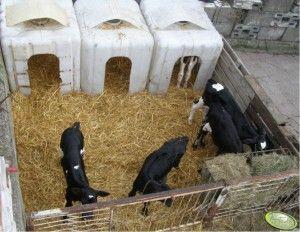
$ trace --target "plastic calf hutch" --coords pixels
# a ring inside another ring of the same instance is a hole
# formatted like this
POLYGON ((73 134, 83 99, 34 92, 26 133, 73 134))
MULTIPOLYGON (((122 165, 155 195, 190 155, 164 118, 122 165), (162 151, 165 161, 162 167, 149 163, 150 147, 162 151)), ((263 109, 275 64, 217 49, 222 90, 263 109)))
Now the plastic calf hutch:
MULTIPOLYGON (((137 230, 142 231, 153 230, 173 230, 188 227, 199 231, 199 227, 192 227, 201 224, 205 227, 215 220, 258 212, 264 212, 270 210, 287 210, 298 207, 299 188, 286 191, 285 187, 299 177, 299 170, 291 170, 279 174, 260 176, 256 176, 246 180, 233 180, 228 183, 219 182, 163 192, 159 193, 120 199, 88 205, 79 205, 68 208, 55 209, 27 214, 27 229, 40 231, 51 230, 120 230, 137 230), (164 207, 158 212, 153 212, 146 218, 141 217, 140 212, 145 202, 156 202, 170 198, 174 199, 174 207, 167 211, 164 207), (230 195, 236 195, 241 201, 230 207, 226 207, 230 195), (82 212, 94 212, 95 219, 88 221, 82 221, 82 212), (264 196, 258 204, 255 200, 262 192, 264 196), (66 220, 61 216, 70 216, 66 220), (251 196, 251 202, 247 196, 251 196), (277 199, 285 199, 280 201, 277 199)), ((224 46, 214 72, 214 78, 223 83, 229 90, 247 117, 257 124, 262 123, 266 127, 269 137, 278 149, 270 152, 288 155, 299 155, 297 140, 284 126, 280 126, 285 119, 276 108, 253 77, 249 73, 239 58, 224 39, 224 46)), ((7 120, 0 120, 0 126, 5 129, 0 130, 0 138, 5 137, 11 138, 3 142, 1 146, 9 148, 3 154, 7 161, 16 165, 16 153, 13 132, 11 111, 9 97, 0 105, 4 110, 0 110, 0 118, 4 117, 7 120)), ((25 230, 24 224, 25 212, 21 206, 22 199, 18 182, 18 175, 10 174, 12 181, 12 194, 13 198, 12 207, 18 230, 25 230)), ((5 69, 0 55, 0 100, 5 99, 8 93, 6 82, 5 69)))
POLYGON ((223 46, 222 39, 218 32, 215 29, 204 10, 204 3, 197 0, 188 0, 184 1, 180 0, 142 0, 140 6, 147 22, 154 37, 155 45, 149 78, 149 89, 151 93, 158 93, 163 94, 167 92, 171 77, 173 68, 177 60, 182 57, 193 56, 200 58, 200 68, 194 85, 194 89, 202 89, 207 80, 212 74, 223 46))
POLYGON ((82 38, 81 69, 81 87, 83 91, 92 94, 98 94, 103 92, 104 88, 106 63, 110 58, 117 57, 125 57, 130 59, 132 63, 132 67, 130 77, 129 92, 132 93, 143 91, 146 87, 154 42, 152 37, 147 27, 138 5, 134 0, 92 0, 88 1, 82 0, 77 0, 74 7, 76 12, 81 32, 82 38))
POLYGON ((10 90, 15 91, 19 88, 24 95, 29 95, 31 91, 30 86, 30 81, 28 75, 28 59, 34 55, 45 54, 54 54, 59 60, 59 66, 61 82, 60 89, 63 94, 74 90, 76 91, 80 90, 80 34, 75 14, 71 0, 58 0, 54 1, 46 0, 26 0, 22 1, 14 0, 3 0, 1 4, 1 43, 8 74, 10 90))

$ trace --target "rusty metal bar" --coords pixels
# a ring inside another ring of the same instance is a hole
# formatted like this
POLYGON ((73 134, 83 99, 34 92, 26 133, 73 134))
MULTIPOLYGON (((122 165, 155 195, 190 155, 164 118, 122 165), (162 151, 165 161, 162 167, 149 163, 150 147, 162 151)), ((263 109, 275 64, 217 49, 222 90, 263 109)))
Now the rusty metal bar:
POLYGON ((299 176, 299 173, 297 169, 293 169, 291 170, 290 170, 282 172, 275 174, 269 175, 255 176, 250 178, 233 180, 228 181, 227 184, 233 187, 246 185, 249 184, 258 184, 260 183, 272 181, 284 179, 286 178, 299 176))
MULTIPOLYGON (((70 208, 49 210, 30 214, 34 217, 28 219, 28 223, 34 229, 40 230, 46 228, 51 229, 58 229, 62 227, 74 228, 76 230, 81 228, 86 229, 92 226, 107 226, 107 230, 114 231, 114 220, 124 231, 124 227, 128 229, 136 229, 145 230, 146 226, 150 230, 156 229, 157 230, 171 230, 175 228, 182 228, 188 225, 204 222, 205 225, 209 225, 215 218, 227 217, 238 214, 244 214, 261 210, 265 210, 268 202, 258 205, 253 204, 249 206, 234 208, 220 208, 226 197, 220 198, 221 193, 225 191, 227 195, 238 193, 237 197, 241 200, 241 204, 247 200, 247 193, 253 191, 252 198, 254 198, 257 191, 272 192, 271 197, 277 196, 269 204, 275 204, 277 197, 282 195, 281 190, 290 179, 299 175, 298 170, 291 170, 277 174, 266 176, 260 176, 239 180, 230 181, 228 186, 221 182, 166 192, 116 200, 90 205, 83 205, 70 208), (160 214, 164 215, 163 207, 160 211, 157 218, 155 214, 151 215, 150 220, 145 219, 145 224, 136 222, 139 213, 138 209, 145 202, 152 202, 166 199, 171 197, 174 198, 174 203, 179 200, 174 206, 174 211, 164 217, 163 222, 160 214), (84 225, 82 221, 81 212, 92 212, 99 217, 89 222, 89 225, 84 225), (124 207, 133 207, 137 210, 132 215, 127 212, 118 219, 118 212, 121 212, 124 207), (68 216, 70 220, 76 220, 69 224, 62 220, 60 216, 68 216), (168 215, 172 222, 168 221, 168 215)), ((286 198, 284 204, 287 208, 291 205, 294 205, 294 198, 286 198)))
POLYGON ((124 206, 147 202, 162 200, 167 199, 165 198, 184 196, 190 194, 200 193, 200 192, 213 190, 218 189, 224 187, 224 182, 218 182, 216 183, 206 184, 192 187, 174 190, 151 194, 137 196, 128 198, 113 200, 105 202, 101 202, 93 204, 79 205, 74 206, 65 208, 36 212, 30 213, 30 217, 35 220, 39 218, 63 216, 67 214, 78 213, 85 211, 92 211, 98 209, 104 209, 117 206, 124 206))

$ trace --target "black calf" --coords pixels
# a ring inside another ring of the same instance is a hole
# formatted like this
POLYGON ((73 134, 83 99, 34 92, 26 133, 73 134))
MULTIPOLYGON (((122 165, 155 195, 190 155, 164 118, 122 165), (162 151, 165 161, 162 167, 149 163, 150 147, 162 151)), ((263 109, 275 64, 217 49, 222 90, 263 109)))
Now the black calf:
MULTIPOLYGON (((82 133, 80 130, 80 122, 75 122, 72 127, 66 129, 63 133, 61 137, 60 147, 63 153, 63 156, 61 160, 61 163, 66 180, 67 184, 66 195, 65 194, 66 202, 66 207, 72 206, 72 202, 79 201, 83 204, 97 203, 97 196, 105 197, 109 195, 109 193, 104 191, 99 191, 89 187, 89 183, 85 172, 85 168, 82 156, 82 153, 84 145, 84 138, 82 133)), ((83 214, 84 219, 92 219, 92 214, 90 213, 83 214)))
MULTIPOLYGON (((142 194, 147 194, 160 192, 169 190, 170 189, 166 182, 168 173, 170 172, 173 167, 178 169, 180 161, 182 157, 186 151, 186 147, 188 143, 188 137, 180 137, 178 138, 172 139, 164 143, 162 147, 149 155, 146 159, 138 175, 133 184, 133 188, 129 194, 129 196, 135 196, 137 191, 142 194)), ((169 207, 172 205, 172 199, 170 198, 162 202, 169 207)), ((142 212, 145 216, 148 215, 147 203, 145 203, 142 212)))
MULTIPOLYGON (((243 144, 250 145, 253 151, 258 151, 267 149, 266 135, 265 131, 262 127, 257 131, 251 126, 249 122, 242 112, 232 96, 229 92, 224 86, 210 78, 207 82, 204 93, 200 102, 209 107, 212 103, 213 99, 218 98, 224 109, 228 112, 231 117, 240 138, 243 144)), ((199 104, 197 101, 195 105, 199 104)))
POLYGON ((212 101, 210 105, 209 110, 206 116, 208 120, 203 124, 195 142, 194 141, 193 147, 197 147, 199 144, 204 145, 203 139, 205 135, 209 132, 211 132, 214 143, 218 146, 218 154, 229 153, 239 153, 243 152, 243 147, 237 131, 231 117, 216 97, 215 101, 212 101))

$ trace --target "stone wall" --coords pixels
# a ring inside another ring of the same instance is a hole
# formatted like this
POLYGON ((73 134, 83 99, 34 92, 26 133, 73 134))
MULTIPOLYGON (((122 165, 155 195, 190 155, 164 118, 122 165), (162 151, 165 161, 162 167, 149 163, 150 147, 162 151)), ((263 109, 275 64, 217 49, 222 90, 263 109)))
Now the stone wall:
POLYGON ((211 3, 206 3, 205 9, 218 31, 226 38, 230 41, 233 46, 237 46, 249 48, 255 48, 271 50, 281 52, 298 53, 299 31, 299 10, 300 0, 222 0, 218 0, 211 3))

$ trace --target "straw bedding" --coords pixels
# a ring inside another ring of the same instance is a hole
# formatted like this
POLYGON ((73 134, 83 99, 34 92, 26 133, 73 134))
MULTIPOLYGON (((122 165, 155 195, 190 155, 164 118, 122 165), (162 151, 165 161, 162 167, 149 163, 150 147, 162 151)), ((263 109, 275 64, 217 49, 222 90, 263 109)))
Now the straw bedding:
MULTIPOLYGON (((21 184, 26 210, 31 211, 63 207, 65 202, 64 195, 66 184, 60 164, 60 151, 59 147, 60 137, 64 129, 76 121, 80 121, 85 139, 85 156, 86 172, 92 187, 111 192, 110 198, 119 198, 126 197, 145 159, 152 151, 157 149, 167 140, 174 137, 185 135, 190 136, 190 143, 186 154, 183 158, 180 166, 181 170, 173 170, 169 175, 168 182, 172 188, 180 188, 194 185, 199 181, 198 168, 201 159, 215 154, 216 148, 212 145, 207 145, 205 149, 193 151, 190 145, 197 132, 198 124, 187 125, 187 117, 192 101, 200 93, 194 93, 191 88, 185 89, 178 89, 174 86, 170 87, 168 95, 164 97, 154 96, 145 92, 140 94, 132 95, 127 94, 129 80, 130 62, 119 60, 108 64, 104 93, 94 97, 81 93, 74 93, 63 96, 59 94, 59 79, 58 62, 55 57, 49 56, 33 57, 28 64, 32 90, 31 96, 26 97, 17 92, 13 97, 13 110, 20 174, 21 184)), ((199 122, 202 113, 198 113, 195 118, 199 122)))

